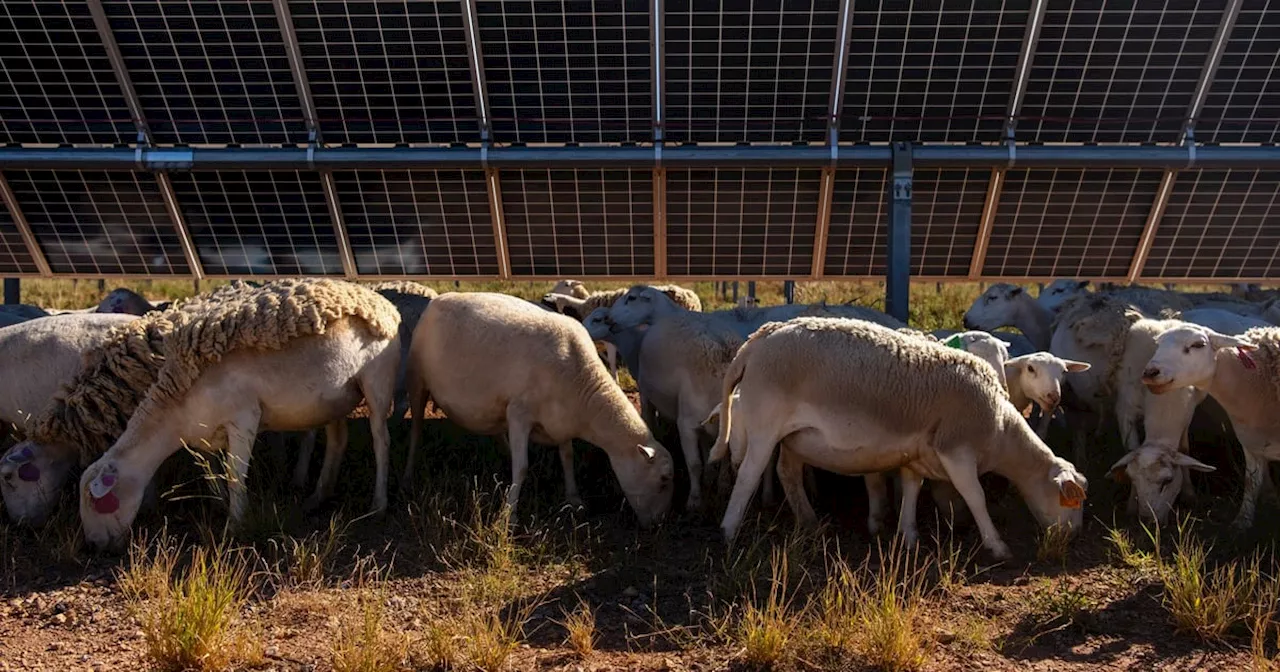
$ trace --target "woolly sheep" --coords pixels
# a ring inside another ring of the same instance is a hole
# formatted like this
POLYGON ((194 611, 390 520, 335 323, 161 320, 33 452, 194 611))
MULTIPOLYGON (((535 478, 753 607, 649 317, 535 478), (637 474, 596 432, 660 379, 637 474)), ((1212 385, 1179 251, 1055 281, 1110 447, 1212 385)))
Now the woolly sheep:
POLYGON ((1011 479, 1043 526, 1062 525, 1075 532, 1080 528, 1087 481, 1070 463, 1055 456, 1027 426, 1000 387, 994 371, 975 356, 868 323, 826 318, 804 318, 764 326, 740 349, 723 381, 721 424, 712 460, 730 452, 740 468, 721 530, 732 541, 776 444, 784 443, 777 467, 789 500, 803 522, 814 519, 809 503, 792 499, 797 487, 795 463, 803 461, 836 473, 857 474, 902 469, 903 491, 899 533, 909 542, 916 542, 915 505, 924 478, 950 481, 962 495, 980 529, 984 544, 999 559, 1011 554, 990 519, 979 479, 980 471, 993 470, 1011 479), (733 434, 734 412, 740 415, 744 431, 733 434), (735 385, 740 391, 736 409, 730 398, 735 385), (730 446, 730 437, 746 440, 730 446))
POLYGON ((1043 288, 1036 300, 1039 305, 1052 313, 1056 313, 1061 304, 1071 297, 1087 292, 1087 288, 1090 283, 1090 280, 1057 279, 1043 288))
MULTIPOLYGON (((1010 357, 1015 357, 1033 353, 1038 351, 1030 340, 1021 334, 997 331, 987 333, 1004 343, 1010 357)), ((960 330, 948 329, 938 329, 929 333, 936 339, 942 341, 953 335, 964 332, 960 330)))
POLYGON ((324 279, 291 279, 268 282, 260 288, 238 287, 218 288, 193 309, 173 311, 174 328, 163 340, 164 363, 115 444, 84 470, 79 483, 80 516, 86 540, 95 547, 118 548, 136 515, 143 491, 159 465, 182 445, 227 448, 229 520, 238 525, 245 511, 245 481, 255 437, 260 430, 295 431, 326 425, 326 459, 311 507, 331 491, 346 440, 346 416, 364 398, 374 412, 370 422, 377 469, 372 511, 385 511, 389 440, 386 425, 398 359, 398 313, 386 299, 353 283, 324 279))
POLYGON ((1090 369, 1090 363, 1062 359, 1047 352, 1038 352, 1011 358, 1005 362, 1003 368, 1011 403, 1022 413, 1031 404, 1035 404, 1040 412, 1040 421, 1036 429, 1037 434, 1043 440, 1047 434, 1049 421, 1062 400, 1062 384, 1068 372, 1077 373, 1090 369))
MULTIPOLYGON (((0 387, 0 431, 7 435, 10 425, 24 429, 29 418, 45 406, 80 371, 82 354, 103 342, 114 327, 136 319, 130 315, 90 315, 65 316, 56 320, 40 319, 0 330, 0 378, 9 384, 0 387)), ((12 447, 0 463, 0 492, 10 519, 37 526, 43 524, 66 477, 66 473, 74 464, 74 452, 70 459, 62 459, 28 440, 12 447)))
POLYGON ((422 417, 428 397, 454 422, 471 432, 489 435, 506 433, 512 457, 512 485, 507 498, 513 512, 527 473, 529 441, 559 446, 568 501, 579 504, 572 462, 572 439, 580 438, 604 449, 631 507, 643 525, 652 525, 664 517, 670 506, 673 488, 671 456, 654 438, 620 388, 610 380, 585 329, 575 321, 507 295, 484 293, 451 293, 434 300, 414 334, 409 379, 413 423, 406 469, 410 471, 421 439, 422 417))
POLYGON ((593 340, 611 345, 633 377, 638 380, 641 376, 639 361, 640 348, 649 325, 641 325, 635 328, 615 331, 609 308, 601 307, 595 309, 583 319, 582 323, 593 340))
MULTIPOLYGON (((691 312, 656 288, 636 285, 620 295, 610 308, 610 316, 618 329, 629 329, 644 324, 652 325, 664 318, 691 312)), ((705 314, 730 325, 743 338, 768 321, 789 319, 798 316, 811 307, 800 304, 791 304, 762 308, 737 308, 705 314)))
POLYGON ((117 288, 109 292, 94 310, 98 313, 122 313, 140 316, 156 310, 162 310, 168 306, 168 302, 160 305, 155 304, 133 291, 126 288, 117 288))
POLYGON ((1005 283, 998 283, 990 287, 977 298, 963 317, 964 329, 990 331, 1005 327, 1013 327, 1021 331, 1037 350, 1049 350, 1052 331, 1053 311, 1031 297, 1023 288, 1005 283))

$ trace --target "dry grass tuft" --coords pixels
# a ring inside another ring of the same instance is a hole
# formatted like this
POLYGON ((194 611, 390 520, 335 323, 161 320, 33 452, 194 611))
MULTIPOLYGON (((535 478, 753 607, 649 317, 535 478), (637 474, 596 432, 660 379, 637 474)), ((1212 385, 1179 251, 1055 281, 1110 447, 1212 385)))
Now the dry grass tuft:
POLYGON ((286 575, 291 585, 298 586, 319 586, 331 568, 338 552, 343 548, 349 524, 343 523, 340 515, 336 514, 330 520, 327 529, 314 532, 301 539, 287 537, 279 541, 273 540, 281 553, 286 575))
POLYGON ((1112 554, 1121 564, 1132 569, 1143 571, 1149 571, 1155 569, 1158 561, 1152 553, 1139 549, 1126 531, 1118 528, 1108 529, 1108 540, 1112 547, 1112 554))
POLYGON ((746 605, 737 628, 736 639, 742 649, 741 658, 746 665, 756 669, 771 669, 782 664, 790 654, 795 634, 802 618, 792 607, 792 600, 788 595, 788 551, 774 549, 770 561, 770 589, 764 605, 759 607, 752 601, 746 605))
POLYGON ((1249 559, 1233 561, 1211 568, 1207 560, 1209 547, 1189 535, 1185 520, 1179 523, 1177 538, 1171 558, 1167 560, 1159 555, 1158 535, 1152 536, 1157 544, 1156 552, 1159 574, 1164 584, 1163 604, 1173 617, 1180 632, 1189 632, 1205 642, 1221 642, 1234 627, 1245 622, 1250 615, 1255 595, 1262 585, 1260 558, 1256 555, 1249 559))
POLYGON ((404 634, 387 630, 384 625, 385 609, 385 592, 381 590, 363 590, 358 598, 357 612, 354 618, 348 618, 342 622, 331 651, 331 661, 335 672, 392 672, 401 668, 408 657, 409 641, 404 634))
POLYGON ((1064 525, 1055 524, 1043 530, 1038 540, 1037 547, 1037 560, 1041 562, 1064 562, 1071 547, 1072 530, 1064 525))
POLYGON ((580 657, 585 658, 594 652, 596 632, 596 620, 594 610, 587 602, 579 598, 578 606, 571 612, 563 612, 564 620, 560 623, 567 630, 566 644, 580 657))

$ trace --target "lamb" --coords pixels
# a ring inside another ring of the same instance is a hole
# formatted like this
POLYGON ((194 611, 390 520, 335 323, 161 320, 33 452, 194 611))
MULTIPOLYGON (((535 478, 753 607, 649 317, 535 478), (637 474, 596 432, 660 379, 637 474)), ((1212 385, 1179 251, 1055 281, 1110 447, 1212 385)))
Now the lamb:
MULTIPOLYGON (((1021 334, 995 331, 997 332, 984 332, 1003 342, 1009 356, 1014 357, 1039 352, 1029 339, 1021 334)), ((950 329, 938 329, 929 333, 936 339, 942 341, 963 331, 950 329)))
POLYGON ((1188 387, 1195 387, 1214 397, 1227 413, 1245 456, 1245 486, 1240 509, 1232 525, 1235 530, 1242 531, 1253 526, 1257 497, 1263 481, 1263 469, 1268 461, 1280 458, 1280 416, 1274 411, 1280 403, 1280 328, 1268 327, 1251 329, 1242 336, 1225 335, 1205 326, 1184 324, 1161 332, 1156 338, 1157 347, 1142 374, 1142 381, 1153 394, 1162 395, 1188 387))
POLYGON ((411 470, 421 437, 423 414, 428 397, 456 424, 472 432, 489 435, 506 433, 512 457, 512 485, 507 495, 511 511, 515 510, 528 465, 528 445, 531 440, 558 446, 564 470, 566 497, 572 504, 580 503, 572 469, 573 438, 585 440, 604 449, 628 501, 642 525, 653 525, 664 517, 671 504, 673 469, 670 454, 656 441, 620 388, 610 380, 585 329, 573 319, 546 311, 514 297, 488 293, 451 293, 434 300, 414 333, 409 373, 412 425, 406 470, 411 470))
POLYGON ((234 286, 220 288, 187 308, 165 313, 174 323, 160 345, 164 360, 121 435, 104 454, 86 468, 79 481, 80 514, 86 540, 95 547, 119 547, 135 517, 145 488, 159 465, 182 445, 227 448, 229 519, 236 526, 245 511, 245 479, 255 437, 260 430, 295 431, 326 425, 326 459, 311 507, 331 491, 346 440, 346 416, 364 398, 372 410, 371 429, 377 468, 372 510, 377 514, 385 510, 389 441, 385 418, 389 409, 399 355, 398 338, 399 315, 390 301, 354 283, 316 278, 276 280, 257 288, 234 286))
POLYGON ((793 496, 799 490, 798 463, 805 462, 837 473, 860 474, 902 469, 903 492, 899 531, 908 542, 916 542, 915 503, 924 478, 950 481, 960 492, 978 524, 985 547, 1001 559, 1011 554, 990 520, 978 478, 981 471, 993 470, 1012 480, 1042 524, 1077 531, 1083 523, 1082 508, 1088 481, 1068 462, 1054 455, 1028 428, 999 385, 994 370, 973 355, 865 322, 824 318, 802 318, 763 326, 739 351, 722 381, 722 415, 713 461, 730 451, 740 468, 721 528, 731 542, 776 444, 783 444, 777 467, 789 500, 803 522, 815 518, 807 502, 793 496), (734 434, 733 411, 741 411, 743 429, 734 434), (736 409, 730 398, 735 386, 740 390, 736 409))
POLYGON ((1025 412, 1029 405, 1034 404, 1040 410, 1040 421, 1036 428, 1036 434, 1044 440, 1048 430, 1048 423, 1062 400, 1062 385, 1066 372, 1077 373, 1090 369, 1090 363, 1063 359, 1046 352, 1039 352, 1011 358, 1004 363, 1003 368, 1011 403, 1021 412, 1025 412))
POLYGON ((1008 391, 1009 387, 1006 377, 1005 364, 1010 358, 1006 344, 999 340, 995 336, 984 331, 967 331, 953 334, 939 341, 945 346, 961 350, 975 355, 990 365, 1000 381, 1001 387, 1008 391))

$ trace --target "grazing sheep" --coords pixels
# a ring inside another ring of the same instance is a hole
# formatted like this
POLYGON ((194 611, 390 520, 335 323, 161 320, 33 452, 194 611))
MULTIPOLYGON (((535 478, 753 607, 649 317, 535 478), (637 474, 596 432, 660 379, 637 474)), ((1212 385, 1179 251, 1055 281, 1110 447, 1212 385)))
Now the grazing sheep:
MULTIPOLYGON (((613 329, 614 324, 609 315, 609 308, 601 307, 594 310, 584 318, 582 322, 592 339, 598 342, 603 342, 613 347, 632 376, 637 380, 641 377, 639 361, 640 348, 649 325, 641 325, 634 328, 617 331, 613 329)), ((616 369, 614 375, 616 381, 616 369)))
POLYGON ((514 512, 528 467, 528 445, 531 440, 559 447, 565 480, 566 498, 573 504, 580 503, 573 474, 572 439, 580 438, 604 449, 627 499, 642 525, 654 524, 666 514, 672 498, 672 463, 669 453, 657 442, 625 395, 609 378, 585 329, 573 320, 507 295, 486 293, 451 293, 434 300, 414 334, 409 377, 410 406, 413 420, 406 471, 410 473, 421 436, 423 413, 429 397, 452 421, 469 431, 485 435, 506 434, 512 457, 512 484, 507 501, 514 512))
POLYGON ((964 351, 973 354, 989 364, 997 376, 1003 388, 1009 391, 1009 386, 1006 379, 1005 364, 1010 358, 1006 344, 998 339, 993 335, 984 331, 967 331, 953 334, 938 341, 946 346, 964 351))
POLYGON ((993 331, 1002 327, 1013 327, 1021 331, 1037 350, 1049 350, 1052 333, 1053 312, 1029 295, 1023 288, 1005 283, 998 283, 990 287, 976 299, 963 318, 964 328, 971 330, 993 331))
POLYGON ((80 514, 86 540, 96 547, 117 547, 137 514, 143 491, 159 465, 182 445, 227 448, 229 517, 234 526, 242 519, 245 508, 245 481, 254 440, 259 430, 296 431, 326 425, 327 454, 315 495, 307 504, 313 507, 331 491, 346 440, 346 417, 364 397, 373 411, 371 426, 377 470, 372 510, 385 511, 389 440, 385 419, 391 403, 398 352, 399 315, 388 300, 354 283, 325 279, 289 279, 270 282, 257 289, 238 285, 219 289, 186 309, 164 313, 173 319, 173 328, 160 344, 164 359, 151 385, 114 445, 84 470, 79 483, 80 514))
MULTIPOLYGON (((691 311, 655 287, 635 286, 620 295, 610 308, 610 316, 618 329, 630 329, 644 324, 653 325, 664 318, 680 315, 691 311)), ((799 303, 762 308, 736 307, 732 309, 704 314, 731 326, 744 339, 761 325, 769 321, 779 321, 793 318, 813 308, 799 303)))
MULTIPOLYGON (((1015 357, 1030 354, 1038 351, 1030 340, 1020 333, 998 332, 985 332, 1003 342, 1010 357, 1015 357)), ((929 333, 937 340, 942 341, 953 335, 964 332, 952 329, 938 329, 929 333)))
POLYGON ((792 496, 799 490, 796 464, 807 463, 838 473, 855 475, 902 469, 903 493, 899 531, 909 543, 916 541, 915 504, 924 478, 950 481, 962 495, 980 529, 984 545, 1001 559, 1011 555, 988 515, 979 474, 990 469, 1011 479, 1043 526, 1064 525, 1072 531, 1080 529, 1087 481, 1070 463, 1055 456, 1026 425, 999 385, 994 371, 975 356, 872 324, 825 318, 802 318, 764 326, 740 349, 724 379, 722 390, 723 409, 713 460, 731 451, 740 468, 721 530, 732 541, 776 444, 784 444, 777 467, 789 500, 803 522, 814 519, 808 503, 792 496), (741 413, 743 430, 734 434, 733 411, 741 413), (735 385, 741 394, 735 408, 730 399, 735 385))

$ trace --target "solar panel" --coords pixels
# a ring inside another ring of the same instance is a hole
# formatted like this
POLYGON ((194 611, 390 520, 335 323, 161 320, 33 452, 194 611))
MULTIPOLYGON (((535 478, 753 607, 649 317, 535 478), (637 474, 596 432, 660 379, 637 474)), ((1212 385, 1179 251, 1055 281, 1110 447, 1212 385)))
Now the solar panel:
POLYGON ((1076 2, 1072 0, 1050 0, 1034 57, 1018 127, 1018 138, 1046 142, 1176 142, 1227 0, 1187 0, 1150 7, 1129 3, 1076 2))
POLYGON ((501 172, 501 187, 512 276, 637 276, 654 274, 652 176, 649 170, 607 170, 585 169, 543 170, 528 169, 501 172))
POLYGON ((826 129, 839 17, 840 0, 759 0, 723 4, 717 0, 665 0, 666 136, 674 142, 785 142, 822 140, 826 129))
POLYGON ((934 277, 964 277, 968 275, 980 225, 991 171, 987 169, 948 169, 944 170, 915 170, 913 182, 912 226, 912 274, 934 277))
POLYGON ((0 273, 17 274, 35 274, 39 271, 28 250, 21 234, 8 208, 0 204, 0 273))
POLYGON ((429 2, 294 0, 290 5, 299 46, 325 141, 341 143, 446 143, 479 141, 479 125, 469 62, 461 2, 429 2))
POLYGON ((219 171, 178 173, 172 175, 174 190, 205 273, 211 276, 240 275, 329 275, 343 273, 341 259, 318 173, 294 171, 219 171))
POLYGON ((494 241, 494 233, 483 170, 405 171, 397 170, 385 171, 368 170, 335 172, 333 177, 358 272, 363 275, 495 276, 499 273, 494 241))
POLYGON ((1029 0, 1010 0, 1000 3, 941 3, 937 0, 921 3, 890 2, 886 0, 854 0, 852 36, 841 121, 841 137, 845 140, 877 142, 900 141, 939 142, 1000 141, 1001 133, 1027 21, 1029 0))
POLYGON ((1177 177, 1143 272, 1143 278, 1215 278, 1219 279, 1275 277, 1280 271, 1280 230, 1275 224, 1280 211, 1277 199, 1280 194, 1280 171, 1215 170, 1180 173, 1177 177))
POLYGON ((1016 169, 1007 171, 991 234, 983 275, 989 277, 1125 277, 1129 269, 1162 175, 1159 170, 1105 169, 1016 169))
POLYGON ((673 276, 764 276, 797 277, 811 275, 821 176, 821 169, 719 169, 669 170, 667 174, 667 223, 668 273, 673 276))
MULTIPOLYGON (((148 276, 189 273, 176 232, 153 177, 149 174, 132 172, 19 170, 4 172, 18 204, 54 273, 94 276, 113 275, 148 276)), ((19 244, 6 239, 6 246, 19 244)))
POLYGON ((824 273, 828 277, 850 276, 857 277, 884 275, 887 239, 887 171, 871 169, 837 170, 833 191, 824 273))
POLYGON ((648 0, 479 0, 476 4, 494 139, 501 142, 639 142, 652 140, 652 100, 650 8, 648 0))
POLYGON ((1227 143, 1274 143, 1280 140, 1280 84, 1277 77, 1280 61, 1280 4, 1266 0, 1244 0, 1238 17, 1202 109, 1196 128, 1197 141, 1227 143))
POLYGON ((0 63, 0 143, 60 143, 111 144, 135 141, 136 133, 130 113, 87 7, 84 3, 42 2, 0 2, 0 44, 6 45, 0 63))
POLYGON ((207 0, 184 2, 164 0, 115 0, 104 5, 156 143, 213 144, 267 144, 300 143, 308 141, 303 115, 272 3, 260 1, 207 0))

